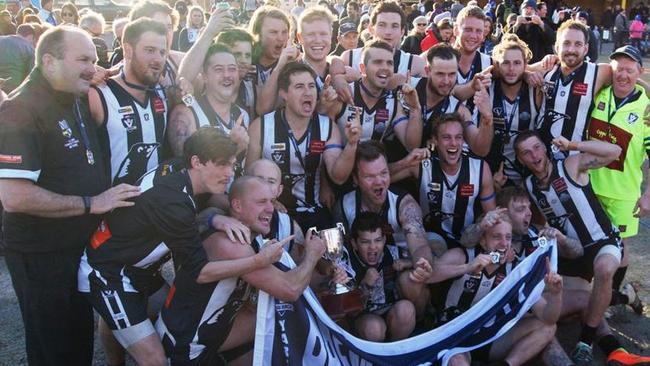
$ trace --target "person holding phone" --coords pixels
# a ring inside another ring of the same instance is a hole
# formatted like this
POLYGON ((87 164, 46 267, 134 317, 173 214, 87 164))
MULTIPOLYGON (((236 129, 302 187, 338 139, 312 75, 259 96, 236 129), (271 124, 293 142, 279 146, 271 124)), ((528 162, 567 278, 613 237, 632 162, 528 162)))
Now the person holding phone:
POLYGON ((518 16, 513 30, 516 35, 528 45, 532 52, 533 56, 530 62, 535 63, 541 60, 547 54, 553 54, 552 46, 555 36, 555 31, 545 23, 538 13, 537 3, 533 0, 527 0, 522 3, 520 10, 520 15, 518 16))

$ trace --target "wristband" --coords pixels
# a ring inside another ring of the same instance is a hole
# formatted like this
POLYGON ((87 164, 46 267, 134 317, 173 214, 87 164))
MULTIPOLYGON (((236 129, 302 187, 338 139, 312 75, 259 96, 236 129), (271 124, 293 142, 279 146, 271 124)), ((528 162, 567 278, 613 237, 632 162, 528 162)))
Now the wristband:
POLYGON ((212 223, 213 218, 218 214, 214 212, 212 213, 210 213, 207 218, 207 224, 208 228, 213 228, 212 223))
POLYGON ((84 215, 89 215, 91 210, 91 201, 90 197, 86 196, 82 196, 83 201, 84 205, 84 215))

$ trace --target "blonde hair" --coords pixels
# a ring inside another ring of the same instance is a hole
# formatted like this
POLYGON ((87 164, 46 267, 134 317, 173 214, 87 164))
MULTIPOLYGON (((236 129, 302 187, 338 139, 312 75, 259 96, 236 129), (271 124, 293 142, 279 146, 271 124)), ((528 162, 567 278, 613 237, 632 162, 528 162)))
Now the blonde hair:
POLYGON ((456 18, 456 24, 460 25, 465 19, 470 18, 475 18, 479 19, 483 21, 486 20, 485 14, 481 8, 477 6, 466 6, 459 12, 456 18))
POLYGON ((505 52, 509 50, 517 50, 521 51, 523 58, 527 65, 532 58, 532 52, 529 48, 526 43, 519 39, 519 37, 515 34, 508 33, 503 35, 502 41, 493 48, 492 56, 497 62, 502 62, 505 52))
POLYGON ((299 18, 298 22, 298 32, 301 33, 303 29, 303 25, 306 23, 310 23, 319 20, 323 20, 327 22, 331 27, 335 19, 334 15, 332 14, 330 10, 323 6, 315 6, 307 9, 303 11, 299 18))

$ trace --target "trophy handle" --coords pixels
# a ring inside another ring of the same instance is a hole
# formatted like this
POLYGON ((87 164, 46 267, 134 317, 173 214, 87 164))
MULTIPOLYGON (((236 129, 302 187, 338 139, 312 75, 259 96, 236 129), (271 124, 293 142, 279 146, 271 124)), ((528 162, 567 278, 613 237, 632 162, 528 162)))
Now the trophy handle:
POLYGON ((309 228, 307 231, 307 232, 312 231, 315 235, 319 236, 319 230, 318 232, 317 227, 314 226, 314 227, 309 228))
POLYGON ((340 222, 336 224, 336 227, 344 234, 346 234, 344 225, 340 222))

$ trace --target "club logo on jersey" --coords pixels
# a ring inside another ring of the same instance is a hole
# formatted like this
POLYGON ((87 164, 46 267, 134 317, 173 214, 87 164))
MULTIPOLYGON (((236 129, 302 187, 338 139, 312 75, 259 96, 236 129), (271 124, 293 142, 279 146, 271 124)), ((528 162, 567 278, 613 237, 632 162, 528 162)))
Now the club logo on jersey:
POLYGON ((149 113, 144 113, 143 117, 145 121, 149 121, 150 117, 149 113))
POLYGON ((500 117, 503 113, 503 108, 498 106, 494 106, 496 107, 493 107, 493 114, 495 115, 499 115, 500 117))
POLYGON ((389 111, 386 109, 378 109, 375 114, 375 122, 379 123, 382 122, 387 122, 389 118, 389 111))
POLYGON ((559 177, 551 183, 552 187, 554 188, 556 192, 560 193, 561 192, 567 191, 568 188, 565 180, 563 177, 559 177))
POLYGON ((463 197, 471 197, 474 193, 474 184, 464 184, 460 186, 460 196, 463 197))
POLYGON ((285 162, 284 155, 285 155, 283 151, 278 150, 271 152, 271 157, 273 161, 277 164, 284 164, 285 162))
POLYGON ((430 202, 435 203, 437 201, 436 198, 436 193, 433 191, 428 191, 427 193, 427 197, 430 202))
POLYGON ((275 305, 275 309, 277 313, 281 316, 283 316, 287 312, 293 312, 294 308, 292 303, 285 303, 278 300, 277 300, 275 305))
POLYGON ((123 126, 129 134, 137 129, 137 126, 135 126, 135 115, 133 114, 127 114, 122 117, 121 121, 123 126))
POLYGON ((165 113, 166 110, 165 105, 163 101, 160 97, 153 97, 152 102, 153 108, 156 114, 161 114, 165 113))
POLYGON ((319 140, 312 140, 314 141, 310 141, 309 148, 309 152, 313 154, 320 154, 324 152, 325 148, 325 141, 319 140))
POLYGON ((58 124, 62 132, 62 135, 66 138, 71 138, 72 136, 72 131, 67 121, 66 120, 62 120, 58 122, 58 124))
POLYGON ((545 81, 544 86, 543 84, 542 89, 547 99, 552 99, 555 93, 555 83, 550 81, 545 81))
POLYGON ((463 291, 471 293, 476 291, 479 284, 479 279, 477 279, 473 277, 471 277, 471 278, 465 281, 463 291))
POLYGON ((632 112, 628 114, 627 121, 630 124, 632 124, 637 121, 639 117, 638 116, 636 113, 632 112))
POLYGON ((119 114, 131 114, 135 113, 132 107, 133 106, 124 106, 126 107, 119 108, 118 111, 119 114))
POLYGON ((603 111, 605 110, 605 103, 603 102, 599 102, 597 106, 597 109, 603 111))

